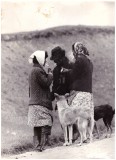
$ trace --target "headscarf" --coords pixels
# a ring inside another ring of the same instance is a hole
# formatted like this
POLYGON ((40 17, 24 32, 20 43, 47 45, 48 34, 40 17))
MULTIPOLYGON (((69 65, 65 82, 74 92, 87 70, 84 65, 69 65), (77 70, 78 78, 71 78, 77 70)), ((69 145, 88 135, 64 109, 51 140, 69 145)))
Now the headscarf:
POLYGON ((89 53, 87 49, 83 43, 81 42, 77 42, 73 44, 72 47, 73 51, 77 54, 83 54, 89 56, 89 53))
POLYGON ((45 60, 45 52, 47 51, 38 50, 33 53, 31 55, 28 60, 31 65, 33 62, 33 61, 34 55, 41 66, 42 65, 43 67, 45 60))

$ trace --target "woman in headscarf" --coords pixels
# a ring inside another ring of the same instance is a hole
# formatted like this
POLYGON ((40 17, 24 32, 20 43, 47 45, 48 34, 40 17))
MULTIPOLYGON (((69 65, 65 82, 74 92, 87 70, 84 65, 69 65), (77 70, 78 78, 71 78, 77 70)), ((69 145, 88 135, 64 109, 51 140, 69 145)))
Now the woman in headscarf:
MULTIPOLYGON (((89 110, 91 111, 93 115, 93 120, 94 118, 94 105, 93 101, 92 86, 92 81, 93 65, 89 58, 89 53, 87 49, 84 44, 80 42, 77 42, 72 45, 72 49, 75 60, 75 63, 73 64, 73 68, 70 72, 69 70, 70 82, 70 94, 71 96, 70 101, 71 105, 79 108, 85 112, 85 111, 89 110)), ((93 128, 94 124, 91 125, 93 131, 93 128)), ((87 139, 85 139, 84 142, 87 142, 87 139)), ((94 122, 94 120, 92 121, 94 122)))
POLYGON ((46 140, 51 133, 51 127, 53 122, 52 111, 52 103, 50 93, 50 86, 52 82, 53 78, 53 77, 52 73, 46 73, 45 68, 44 70, 46 63, 46 59, 48 56, 47 52, 38 50, 39 51, 34 52, 29 58, 29 63, 33 63, 33 67, 29 76, 29 98, 30 96, 29 102, 28 121, 28 125, 33 127, 34 134, 33 138, 34 144, 35 149, 42 151, 44 148, 46 141, 46 140))
POLYGON ((72 76, 70 76, 72 81, 71 86, 71 90, 74 90, 83 92, 87 92, 92 93, 92 77, 93 69, 93 65, 89 58, 89 53, 87 49, 84 44, 80 42, 77 42, 72 45, 72 49, 75 60, 75 62, 73 66, 73 70, 72 68, 71 73, 72 76))

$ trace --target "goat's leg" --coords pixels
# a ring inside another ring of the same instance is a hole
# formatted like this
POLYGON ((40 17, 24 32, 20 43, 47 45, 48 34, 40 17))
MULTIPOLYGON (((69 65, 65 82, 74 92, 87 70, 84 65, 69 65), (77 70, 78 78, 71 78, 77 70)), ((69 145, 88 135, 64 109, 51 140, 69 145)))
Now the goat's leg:
POLYGON ((68 144, 68 133, 67 132, 68 126, 65 126, 64 129, 64 135, 65 143, 62 145, 67 146, 68 144))
POLYGON ((70 125, 68 126, 69 130, 69 145, 73 144, 72 143, 72 134, 73 128, 72 130, 73 125, 70 125))

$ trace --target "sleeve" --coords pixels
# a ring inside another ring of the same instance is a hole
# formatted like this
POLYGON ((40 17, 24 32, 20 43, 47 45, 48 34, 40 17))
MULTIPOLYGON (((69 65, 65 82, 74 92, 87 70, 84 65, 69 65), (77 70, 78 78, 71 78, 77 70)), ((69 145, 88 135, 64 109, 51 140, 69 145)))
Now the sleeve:
POLYGON ((54 68, 53 73, 53 83, 51 95, 52 102, 55 98, 54 93, 57 93, 58 88, 60 84, 59 83, 59 79, 60 73, 59 75, 59 70, 56 66, 56 68, 54 68))
POLYGON ((53 78, 53 75, 51 74, 47 74, 42 71, 38 71, 37 73, 37 77, 36 75, 38 81, 41 86, 45 88, 50 86, 52 82, 53 78))
POLYGON ((93 73, 93 63, 91 61, 91 69, 93 73))
POLYGON ((83 66, 84 65, 83 60, 82 58, 78 58, 78 59, 75 63, 74 65, 73 63, 73 67, 69 72, 70 77, 75 77, 73 76, 78 77, 81 75, 83 66))
POLYGON ((59 85, 59 72, 57 68, 56 67, 53 71, 53 83, 52 90, 54 93, 57 89, 59 85))

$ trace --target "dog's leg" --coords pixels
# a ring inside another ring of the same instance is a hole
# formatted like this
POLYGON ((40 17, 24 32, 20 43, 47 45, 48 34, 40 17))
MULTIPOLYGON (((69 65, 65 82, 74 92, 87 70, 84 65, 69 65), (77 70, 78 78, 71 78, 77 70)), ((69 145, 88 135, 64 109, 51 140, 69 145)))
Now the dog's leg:
POLYGON ((69 145, 73 144, 72 143, 72 137, 73 133, 72 135, 72 129, 73 125, 70 125, 68 126, 69 130, 69 145))
POLYGON ((80 135, 80 143, 77 144, 77 146, 81 146, 83 142, 83 135, 82 131, 79 131, 80 135))
POLYGON ((106 137, 109 138, 110 138, 112 133, 112 129, 111 124, 107 123, 107 133, 106 137))
POLYGON ((112 127, 110 123, 109 126, 110 130, 109 139, 111 137, 112 131, 112 127))
POLYGON ((107 122, 107 123, 109 127, 110 132, 109 135, 109 139, 111 137, 112 131, 111 119, 110 118, 107 122))
POLYGON ((90 121, 90 144, 93 140, 93 135, 94 123, 94 116, 91 116, 90 121))
POLYGON ((82 127, 82 123, 81 118, 78 118, 77 125, 78 125, 78 129, 80 134, 80 143, 76 144, 79 146, 81 146, 83 142, 83 136, 82 127))
POLYGON ((82 139, 82 143, 87 143, 87 132, 88 120, 83 118, 79 119, 81 120, 81 125, 82 139))
POLYGON ((69 145, 68 142, 68 133, 67 132, 68 126, 65 126, 64 129, 64 135, 65 143, 62 145, 66 146, 69 145))
POLYGON ((103 121, 106 127, 106 134, 105 138, 108 138, 109 126, 107 122, 106 118, 103 118, 103 121))
POLYGON ((87 143, 87 130, 88 120, 84 119, 83 120, 83 127, 82 125, 83 129, 83 143, 87 143))
POLYGON ((95 125, 94 126, 97 133, 98 138, 97 136, 98 140, 100 138, 100 134, 97 126, 97 122, 95 120, 95 125))
POLYGON ((108 137, 109 130, 109 126, 107 126, 106 136, 104 137, 108 138, 109 136, 108 137))

